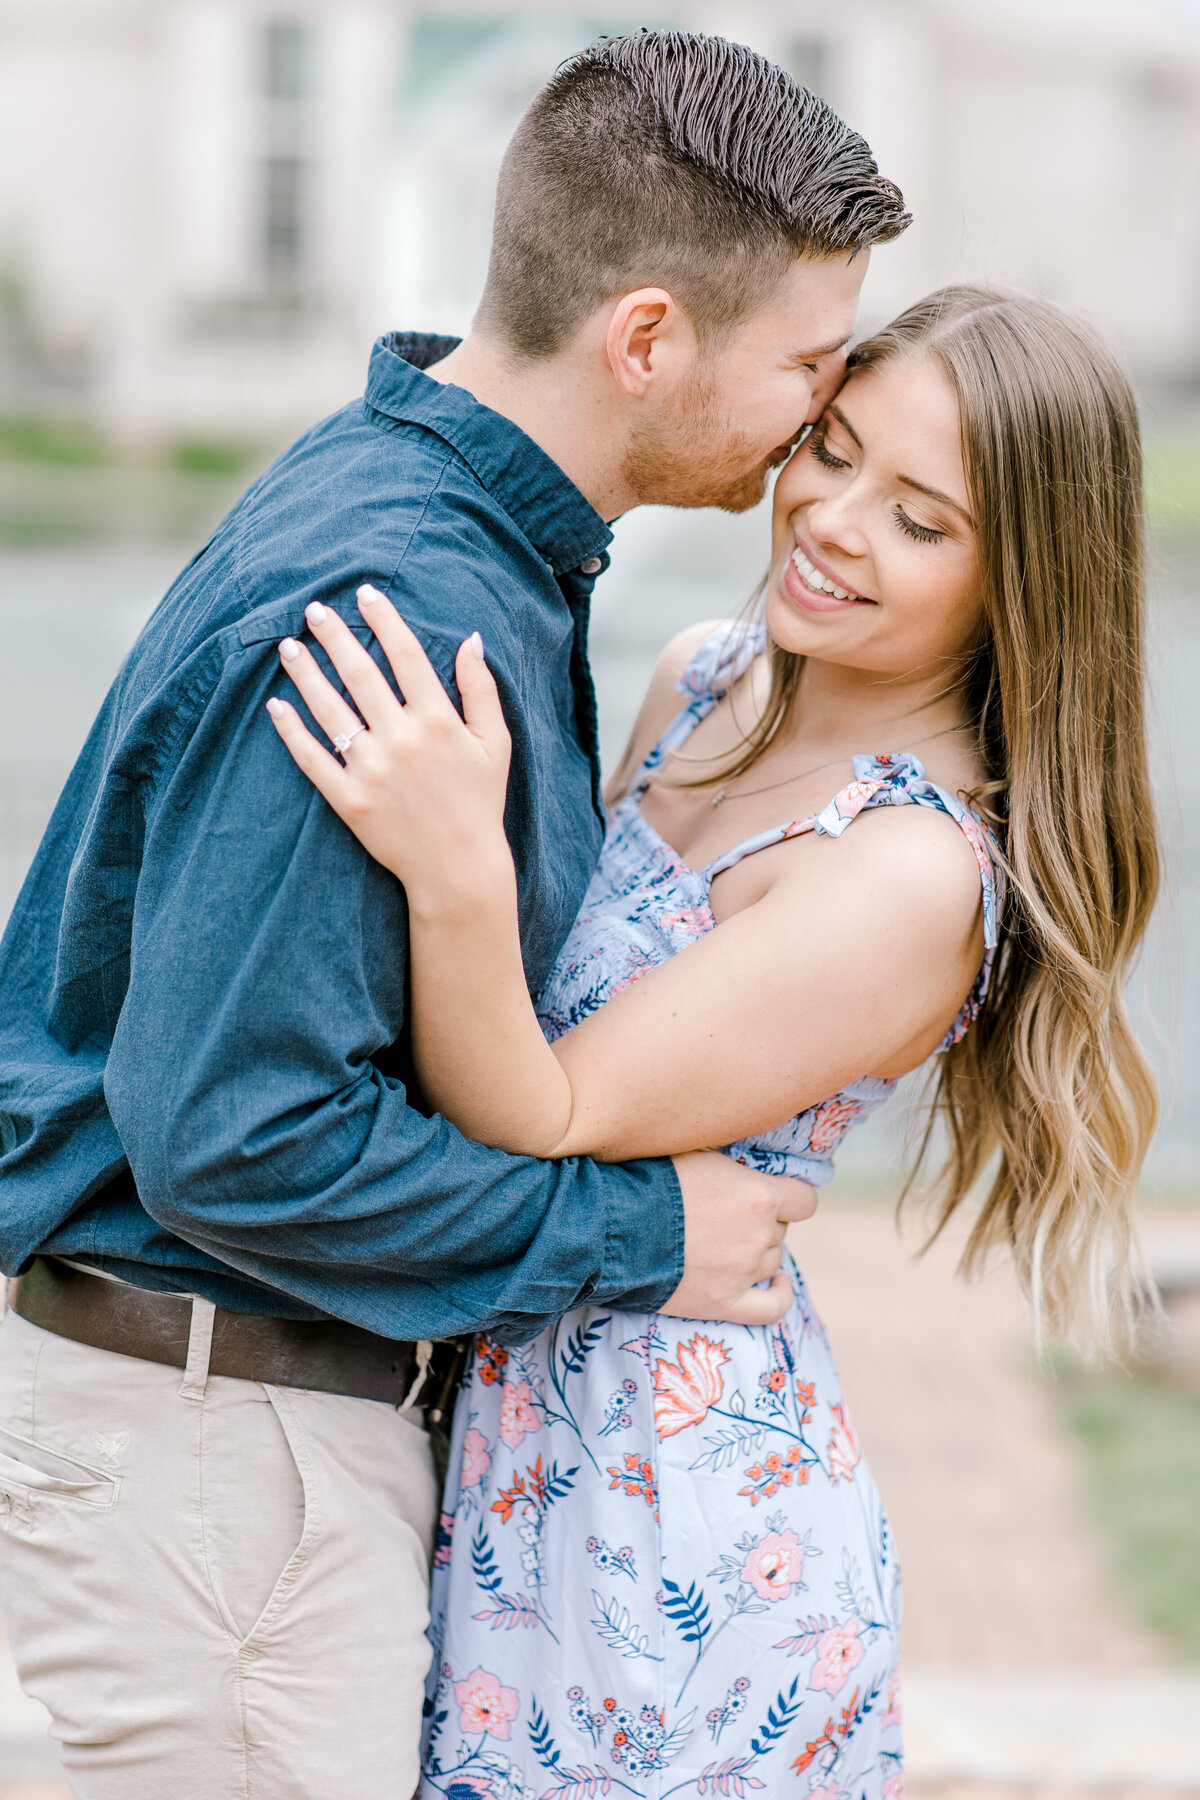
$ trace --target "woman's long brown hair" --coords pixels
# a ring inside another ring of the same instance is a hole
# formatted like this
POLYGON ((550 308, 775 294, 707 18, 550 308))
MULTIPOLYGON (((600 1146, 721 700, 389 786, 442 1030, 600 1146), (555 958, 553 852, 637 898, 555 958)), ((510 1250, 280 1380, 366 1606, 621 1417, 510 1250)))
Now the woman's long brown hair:
MULTIPOLYGON (((1138 1175, 1157 1120, 1156 1084, 1129 1024, 1123 989, 1157 894, 1160 860, 1147 764, 1144 689, 1145 534, 1139 423, 1130 384, 1106 345, 1080 321, 1049 303, 962 285, 931 294, 850 353, 849 373, 858 376, 903 357, 933 357, 957 396, 964 461, 975 521, 985 623, 981 642, 963 678, 984 779, 968 800, 994 823, 1003 846, 1007 894, 990 994, 973 1028, 935 1064, 930 1122, 918 1162, 943 1135, 947 1144, 934 1236, 987 1174, 962 1261, 970 1273, 998 1246, 1012 1252, 1040 1324, 1101 1352, 1129 1341, 1140 1292, 1134 1213, 1138 1175)), ((772 646, 770 688, 764 712, 733 758, 707 779, 726 780, 758 760, 792 715, 804 661, 772 646)))

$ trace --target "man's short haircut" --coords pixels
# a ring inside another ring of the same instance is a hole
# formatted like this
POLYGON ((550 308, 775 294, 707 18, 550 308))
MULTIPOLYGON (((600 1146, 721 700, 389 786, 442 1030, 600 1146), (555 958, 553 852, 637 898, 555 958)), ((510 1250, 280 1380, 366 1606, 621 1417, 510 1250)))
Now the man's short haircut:
POLYGON ((678 300, 702 338, 716 340, 766 301, 795 257, 844 255, 897 237, 911 221, 898 187, 881 176, 868 146, 824 102, 759 53, 712 35, 643 31, 630 36, 603 38, 564 64, 528 107, 505 154, 499 179, 490 266, 476 325, 503 337, 520 358, 537 358, 557 352, 604 301, 643 286, 662 286, 678 300))

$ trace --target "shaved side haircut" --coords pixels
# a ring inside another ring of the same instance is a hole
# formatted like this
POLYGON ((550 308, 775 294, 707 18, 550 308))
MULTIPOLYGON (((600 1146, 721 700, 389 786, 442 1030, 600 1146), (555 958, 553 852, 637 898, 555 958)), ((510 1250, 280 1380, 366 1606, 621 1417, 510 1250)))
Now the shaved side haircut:
POLYGON ((898 187, 881 176, 867 143, 842 122, 825 101, 748 47, 695 33, 643 31, 630 36, 603 38, 565 64, 529 105, 507 149, 500 172, 488 279, 475 324, 502 339, 521 360, 545 357, 561 349, 603 302, 646 285, 666 288, 684 309, 701 339, 715 342, 766 302, 796 257, 845 255, 896 238, 911 222, 898 187))

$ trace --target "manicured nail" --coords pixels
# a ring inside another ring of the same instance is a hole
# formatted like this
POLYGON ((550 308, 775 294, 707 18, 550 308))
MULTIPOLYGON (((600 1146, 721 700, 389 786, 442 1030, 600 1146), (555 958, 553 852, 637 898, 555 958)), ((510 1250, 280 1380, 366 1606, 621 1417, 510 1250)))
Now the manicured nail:
POLYGON ((477 630, 471 636, 468 641, 473 655, 476 659, 482 661, 484 658, 484 649, 482 639, 480 634, 477 630))
POLYGON ((383 597, 378 589, 365 583, 357 591, 357 599, 362 607, 369 606, 383 597))
POLYGON ((296 639, 288 637, 281 641, 279 648, 279 653, 282 660, 286 663, 292 663, 300 654, 300 646, 296 639))
POLYGON ((305 617, 309 624, 314 626, 323 623, 326 617, 328 608, 318 602, 312 602, 305 608, 305 617))
POLYGON ((274 718, 279 718, 285 713, 286 708, 283 702, 279 699, 275 697, 267 698, 266 707, 270 715, 274 718))

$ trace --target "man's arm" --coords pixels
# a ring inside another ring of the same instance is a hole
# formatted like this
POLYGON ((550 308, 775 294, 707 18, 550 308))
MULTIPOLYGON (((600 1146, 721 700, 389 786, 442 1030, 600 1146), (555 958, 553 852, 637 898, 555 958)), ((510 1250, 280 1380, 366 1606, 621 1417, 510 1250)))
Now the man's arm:
POLYGON ((484 1149, 410 1106, 403 1085, 375 1066, 401 1034, 405 1009, 406 922, 402 890, 365 853, 290 762, 263 709, 266 696, 283 685, 273 642, 234 649, 150 808, 134 921, 130 979, 108 1062, 105 1093, 145 1207, 160 1224, 261 1282, 387 1335, 410 1339, 484 1327, 526 1337, 581 1300, 654 1306, 668 1296, 682 1274, 684 1229, 678 1182, 668 1162, 602 1169, 585 1161, 545 1163, 484 1149))

